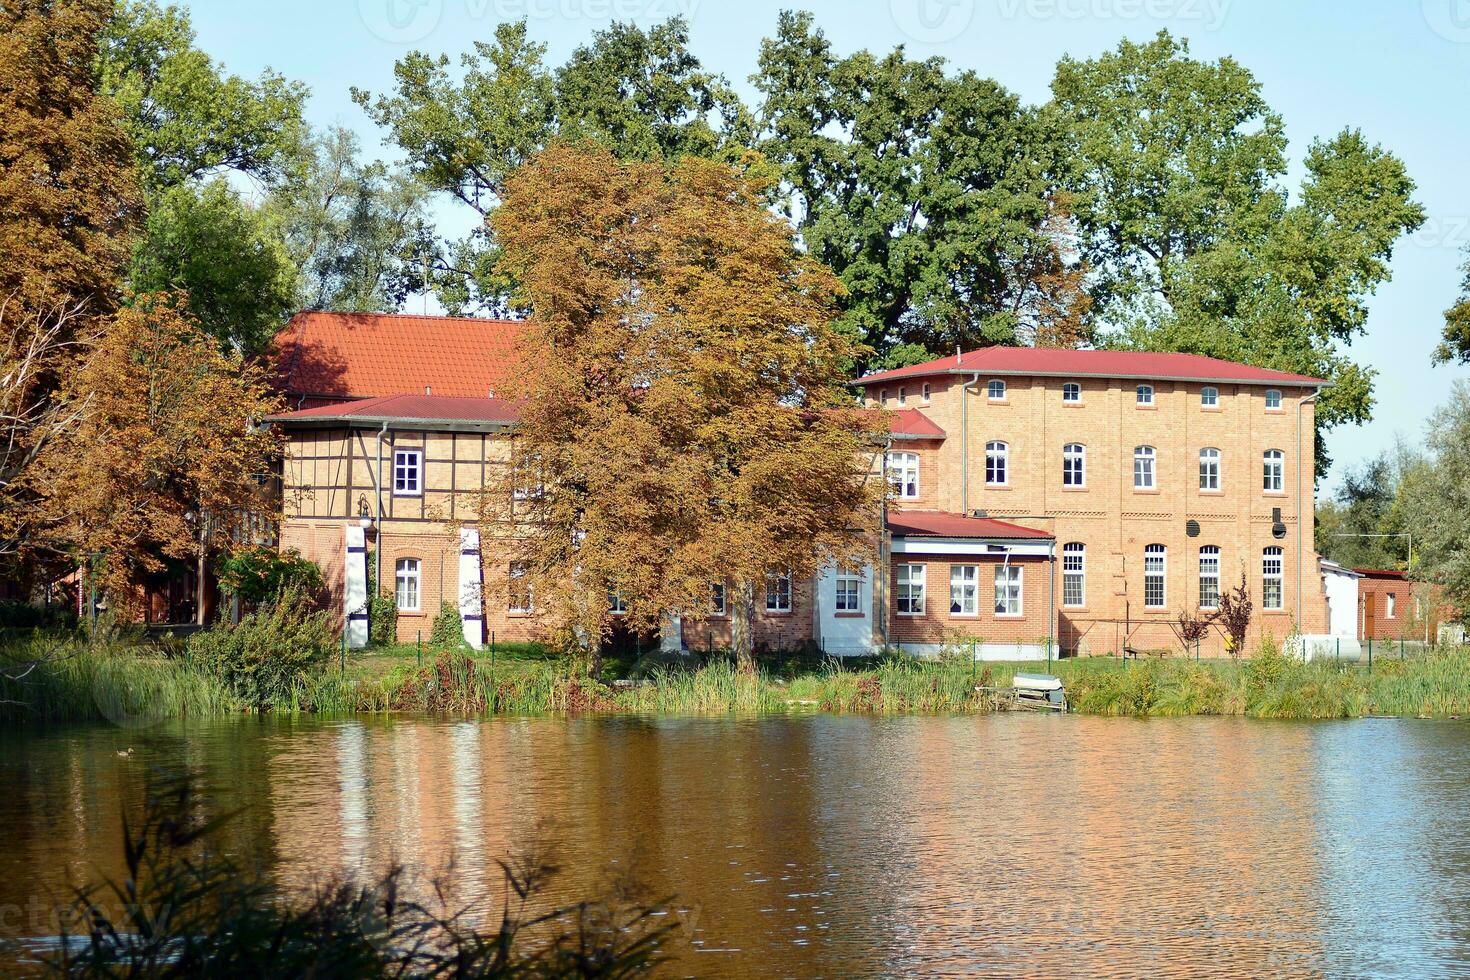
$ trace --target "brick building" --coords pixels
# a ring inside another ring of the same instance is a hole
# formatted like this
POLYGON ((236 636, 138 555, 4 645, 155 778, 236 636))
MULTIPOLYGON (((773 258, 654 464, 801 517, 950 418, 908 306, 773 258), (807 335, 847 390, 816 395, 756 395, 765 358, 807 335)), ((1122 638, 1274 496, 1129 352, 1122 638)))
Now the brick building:
MULTIPOLYGON (((1312 396, 1324 382, 1195 356, 993 348, 859 379, 868 404, 891 410, 883 463, 893 490, 872 560, 861 569, 830 569, 805 582, 774 574, 757 600, 756 643, 776 649, 815 643, 836 654, 898 646, 922 654, 972 646, 981 657, 1030 659, 1052 649, 1093 653, 1178 648, 1172 625, 1181 611, 1208 610, 1243 574, 1259 611, 1252 631, 1324 633, 1327 614, 1317 556, 1313 553, 1312 396)), ((351 593, 347 564, 369 547, 400 607, 399 636, 411 640, 447 598, 475 617, 474 634, 526 640, 537 635, 537 619, 517 598, 509 562, 480 541, 462 501, 507 460, 515 406, 490 396, 514 361, 514 322, 302 313, 282 334, 282 378, 299 409, 274 419, 288 434, 282 543, 318 561, 339 592, 351 593)), ((730 625, 722 588, 713 585, 710 607, 667 618, 661 642, 695 648, 728 644, 730 625)), ((1204 652, 1220 652, 1217 634, 1204 652)))

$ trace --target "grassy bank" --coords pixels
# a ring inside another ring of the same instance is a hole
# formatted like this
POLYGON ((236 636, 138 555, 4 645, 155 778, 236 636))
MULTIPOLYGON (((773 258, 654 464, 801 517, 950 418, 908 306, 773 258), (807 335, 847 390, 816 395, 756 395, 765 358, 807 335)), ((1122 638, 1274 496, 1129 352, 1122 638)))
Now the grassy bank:
MULTIPOLYGON (((493 654, 424 650, 407 645, 334 656, 275 693, 267 708, 282 712, 632 713, 681 715, 818 711, 837 713, 981 713, 991 710, 990 698, 976 688, 1009 686, 1014 672, 1046 669, 1046 664, 938 662, 895 656, 833 660, 795 654, 763 658, 756 676, 743 675, 722 655, 611 662, 599 680, 578 676, 566 661, 533 646, 499 646, 493 654)), ((1063 679, 1073 712, 1119 716, 1222 715, 1312 719, 1372 716, 1470 717, 1470 648, 1434 650, 1403 660, 1378 660, 1370 673, 1363 664, 1302 663, 1268 648, 1240 661, 1147 660, 1126 662, 1106 657, 1058 661, 1049 668, 1063 679)), ((36 637, 4 647, 0 661, 0 723, 108 720, 124 724, 170 717, 203 717, 251 709, 179 648, 131 641, 88 643, 81 638, 36 637), (19 678, 16 665, 36 664, 19 678)))

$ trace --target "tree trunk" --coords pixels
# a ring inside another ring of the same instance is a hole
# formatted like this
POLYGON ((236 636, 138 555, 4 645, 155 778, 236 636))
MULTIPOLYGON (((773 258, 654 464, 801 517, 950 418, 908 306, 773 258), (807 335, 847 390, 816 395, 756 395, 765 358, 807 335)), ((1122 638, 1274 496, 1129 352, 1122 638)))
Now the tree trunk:
POLYGON ((747 674, 754 673, 752 622, 754 602, 754 589, 750 581, 740 581, 735 583, 732 591, 731 626, 731 645, 739 672, 747 674))
POLYGON ((207 546, 204 534, 202 532, 198 550, 196 581, 196 625, 202 626, 206 624, 205 602, 206 596, 207 546))

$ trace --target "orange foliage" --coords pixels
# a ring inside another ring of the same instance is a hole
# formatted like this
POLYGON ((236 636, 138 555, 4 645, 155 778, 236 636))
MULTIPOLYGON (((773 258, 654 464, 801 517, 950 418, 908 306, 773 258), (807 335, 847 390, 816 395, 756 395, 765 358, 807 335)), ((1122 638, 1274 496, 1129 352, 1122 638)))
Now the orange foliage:
POLYGON ((623 597, 630 627, 650 629, 667 613, 703 614, 714 582, 730 582, 737 650, 749 665, 749 622, 756 584, 776 569, 808 574, 827 560, 852 558, 870 546, 884 487, 874 471, 875 421, 843 390, 844 368, 856 351, 828 325, 840 284, 830 271, 797 250, 789 226, 763 207, 763 185, 725 165, 689 157, 667 169, 662 163, 620 162, 597 146, 555 144, 510 179, 503 204, 491 218, 507 266, 533 313, 517 395, 525 400, 515 453, 540 467, 542 492, 514 494, 515 470, 485 496, 486 527, 497 521, 528 564, 539 609, 571 637, 604 637, 610 629, 609 594, 623 597))

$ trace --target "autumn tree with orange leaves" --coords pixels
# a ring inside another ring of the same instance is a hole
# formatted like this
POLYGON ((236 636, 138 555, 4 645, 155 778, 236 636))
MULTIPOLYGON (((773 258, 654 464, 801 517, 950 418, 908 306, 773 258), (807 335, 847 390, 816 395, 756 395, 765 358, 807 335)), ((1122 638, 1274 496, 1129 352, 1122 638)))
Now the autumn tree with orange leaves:
MULTIPOLYGON (((92 558, 96 576, 117 607, 134 605, 140 579, 163 568, 166 560, 193 560, 201 571, 211 550, 249 531, 243 523, 271 510, 267 496, 279 435, 258 423, 281 407, 260 367, 242 363, 237 355, 227 355, 187 311, 184 297, 161 294, 140 297, 118 313, 81 368, 64 379, 63 396, 88 405, 72 437, 54 444, 39 460, 33 476, 46 493, 46 510, 57 537, 70 543, 80 558, 92 558)), ((201 618, 204 606, 202 591, 196 605, 201 618)))
POLYGON ((514 452, 518 463, 482 497, 482 525, 498 536, 497 549, 522 559, 540 613, 588 648, 592 672, 600 668, 597 647, 612 629, 611 600, 616 596, 632 630, 652 630, 669 614, 704 615, 714 582, 728 583, 736 658, 744 671, 754 670, 751 624, 757 587, 768 573, 810 574, 829 561, 855 560, 872 546, 884 485, 874 474, 876 418, 858 410, 842 383, 855 351, 829 326, 839 281, 796 247, 790 227, 763 206, 764 185, 729 166, 691 157, 671 166, 658 162, 622 162, 595 145, 552 144, 508 180, 503 206, 490 219, 508 267, 533 315, 521 356, 528 368, 514 394, 524 400, 514 452))

